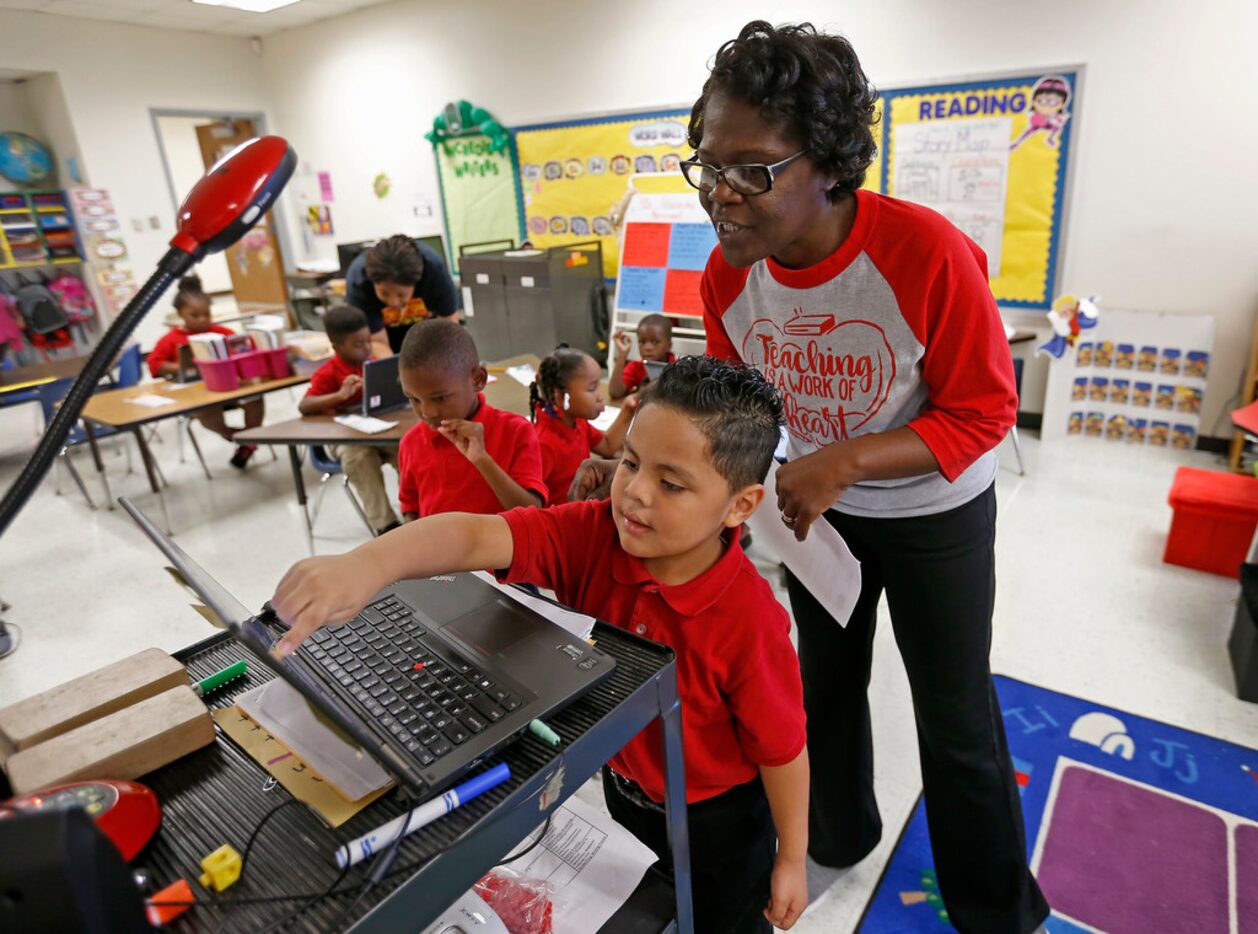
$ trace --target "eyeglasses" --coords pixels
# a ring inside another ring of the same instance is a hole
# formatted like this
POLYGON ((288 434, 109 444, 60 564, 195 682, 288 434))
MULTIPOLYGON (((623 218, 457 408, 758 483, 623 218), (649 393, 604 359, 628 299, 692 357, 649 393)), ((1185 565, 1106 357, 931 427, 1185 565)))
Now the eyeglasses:
POLYGON ((692 187, 706 193, 713 191, 719 182, 723 181, 732 191, 745 196, 762 194, 771 190, 775 178, 782 170, 805 154, 806 150, 800 151, 772 165, 758 164, 731 165, 719 168, 698 161, 697 157, 682 161, 680 165, 683 176, 692 187))

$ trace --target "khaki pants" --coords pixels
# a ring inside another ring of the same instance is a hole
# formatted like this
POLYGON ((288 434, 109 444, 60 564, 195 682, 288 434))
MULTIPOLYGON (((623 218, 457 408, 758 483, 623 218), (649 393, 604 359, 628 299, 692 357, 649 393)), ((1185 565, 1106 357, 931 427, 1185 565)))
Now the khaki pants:
POLYGON ((398 470, 397 448, 352 444, 328 446, 329 453, 341 463, 342 469, 358 495, 371 525, 377 530, 399 521, 386 492, 382 468, 385 463, 398 470))

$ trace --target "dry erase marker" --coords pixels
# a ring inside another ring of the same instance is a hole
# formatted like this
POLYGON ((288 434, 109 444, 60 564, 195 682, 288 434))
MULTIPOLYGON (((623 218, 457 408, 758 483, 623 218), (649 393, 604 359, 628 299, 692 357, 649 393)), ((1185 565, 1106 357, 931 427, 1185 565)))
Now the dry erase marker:
POLYGON ((475 797, 510 779, 510 771, 507 764, 503 763, 476 776, 405 814, 339 848, 334 855, 338 869, 354 865, 380 851, 400 836, 404 837, 443 816, 475 797))

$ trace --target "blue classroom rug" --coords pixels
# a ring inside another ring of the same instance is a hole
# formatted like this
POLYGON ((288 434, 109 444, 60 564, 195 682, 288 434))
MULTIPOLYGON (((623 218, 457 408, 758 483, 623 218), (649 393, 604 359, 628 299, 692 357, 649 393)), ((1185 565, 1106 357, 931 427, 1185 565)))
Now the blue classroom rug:
MULTIPOLYGON (((995 681, 1020 789, 1031 865, 1054 912, 1045 925, 1050 934, 1258 934, 1258 751, 1250 749, 997 675, 995 681)), ((937 887, 923 804, 920 796, 857 929, 862 934, 943 934, 952 930, 937 887)))

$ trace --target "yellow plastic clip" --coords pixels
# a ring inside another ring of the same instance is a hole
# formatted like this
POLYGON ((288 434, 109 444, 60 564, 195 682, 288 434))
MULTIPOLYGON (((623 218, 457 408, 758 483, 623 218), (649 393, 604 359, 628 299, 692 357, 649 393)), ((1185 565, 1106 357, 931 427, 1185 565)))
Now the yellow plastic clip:
POLYGON ((242 861, 240 854, 230 845, 225 844, 204 858, 200 865, 204 872, 199 879, 200 884, 217 892, 222 892, 237 881, 241 873, 242 861))

